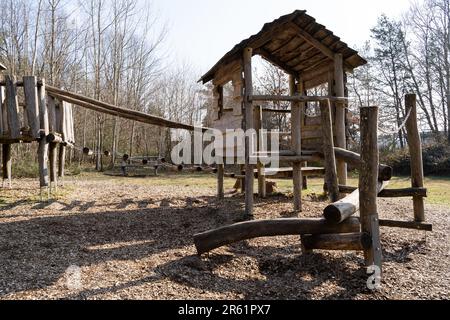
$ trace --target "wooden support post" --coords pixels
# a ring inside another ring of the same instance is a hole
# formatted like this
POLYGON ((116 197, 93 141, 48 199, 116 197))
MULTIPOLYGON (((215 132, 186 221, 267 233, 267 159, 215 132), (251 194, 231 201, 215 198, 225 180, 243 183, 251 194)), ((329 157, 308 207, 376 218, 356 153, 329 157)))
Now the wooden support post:
MULTIPOLYGON (((265 167, 263 163, 259 160, 258 161, 257 167, 258 173, 258 194, 260 198, 266 198, 266 184, 265 167)), ((260 151, 264 151, 260 149, 261 145, 261 130, 263 129, 262 120, 262 107, 260 106, 255 106, 254 119, 254 125, 257 132, 257 150, 260 151)), ((268 150, 263 150, 266 151, 268 150)))
POLYGON ((28 122, 28 126, 29 126, 31 130, 31 134, 33 138, 38 139, 40 138, 40 134, 41 126, 40 128, 39 108, 38 93, 37 82, 37 78, 34 76, 23 77, 24 88, 24 92, 26 108, 26 113, 28 122))
MULTIPOLYGON (((244 98, 245 118, 246 130, 250 130, 254 129, 253 116, 254 118, 253 104, 250 100, 249 97, 253 95, 252 66, 253 48, 245 48, 243 55, 244 73, 245 89, 244 98)), ((250 159, 253 145, 252 137, 246 134, 245 145, 246 157, 245 161, 246 165, 245 169, 246 173, 245 186, 245 212, 247 216, 253 216, 254 196, 254 168, 255 166, 250 163, 250 159)))
POLYGON ((11 188, 12 186, 12 163, 11 148, 11 144, 3 144, 2 147, 2 158, 3 170, 2 169, 3 180, 2 185, 4 188, 6 179, 8 182, 8 187, 11 188))
MULTIPOLYGON (((292 151, 297 155, 301 155, 301 135, 302 113, 301 106, 299 102, 292 102, 291 105, 292 112, 291 117, 291 135, 292 151)), ((293 184, 294 206, 294 211, 298 213, 302 211, 302 182, 301 161, 293 162, 293 184)), ((290 75, 289 79, 290 93, 293 96, 299 93, 303 92, 302 84, 297 87, 295 75, 290 75)))
POLYGON ((38 90, 39 109, 40 135, 39 145, 38 152, 38 156, 40 179, 40 186, 42 192, 42 188, 47 188, 49 185, 48 155, 49 149, 49 145, 47 141, 46 137, 49 133, 49 124, 47 104, 47 99, 45 87, 45 80, 42 80, 42 86, 38 90))
POLYGON ((321 110, 321 114, 323 137, 323 149, 325 164, 325 169, 326 171, 325 178, 331 202, 335 202, 339 200, 339 187, 337 174, 336 161, 334 149, 334 143, 332 125, 331 110, 329 101, 322 101, 320 104, 321 110))
POLYGON ((61 186, 64 186, 65 165, 66 157, 66 148, 63 143, 59 145, 58 164, 58 179, 61 186))
POLYGON ((9 138, 14 139, 18 139, 21 134, 21 127, 19 119, 19 107, 17 93, 17 88, 16 84, 15 79, 8 76, 4 79, 6 80, 6 92, 7 114, 7 119, 9 131, 9 138))
MULTIPOLYGON (((407 115, 410 111, 410 115, 406 122, 407 138, 411 160, 411 179, 413 188, 424 188, 424 174, 423 167, 422 148, 420 136, 417 123, 417 117, 416 94, 408 94, 405 98, 405 104, 407 115)), ((418 197, 413 197, 414 213, 414 218, 416 222, 425 222, 425 213, 423 197, 418 197)))
MULTIPOLYGON (((0 86, 0 135, 2 135, 6 133, 7 129, 7 122, 6 117, 7 119, 6 112, 6 105, 4 105, 6 98, 6 94, 5 88, 4 86, 0 86)), ((0 78, 1 80, 1 76, 0 78)))
MULTIPOLYGON (((336 109, 335 112, 335 129, 336 139, 335 143, 337 147, 345 149, 347 148, 346 139, 346 132, 345 125, 346 121, 345 116, 345 105, 339 102, 334 103, 336 109)), ((344 65, 342 54, 336 54, 334 60, 335 64, 334 71, 334 92, 337 97, 345 97, 344 65)), ((337 170, 339 182, 340 184, 345 185, 347 184, 347 165, 345 162, 338 159, 337 164, 337 170)))
POLYGON ((223 199, 224 197, 224 164, 218 164, 217 168, 218 170, 217 169, 218 193, 218 197, 219 199, 223 199))
POLYGON ((50 171, 50 190, 52 187, 52 185, 56 192, 57 190, 57 148, 58 144, 56 143, 50 143, 49 148, 49 153, 50 171))
POLYGON ((368 267, 374 265, 379 267, 381 273, 382 263, 382 253, 380 239, 379 221, 377 207, 379 154, 378 147, 378 107, 366 107, 361 109, 360 113, 361 147, 361 160, 362 160, 359 180, 360 200, 360 214, 361 218, 362 232, 367 233, 372 237, 372 244, 371 248, 365 251, 365 260, 368 267))

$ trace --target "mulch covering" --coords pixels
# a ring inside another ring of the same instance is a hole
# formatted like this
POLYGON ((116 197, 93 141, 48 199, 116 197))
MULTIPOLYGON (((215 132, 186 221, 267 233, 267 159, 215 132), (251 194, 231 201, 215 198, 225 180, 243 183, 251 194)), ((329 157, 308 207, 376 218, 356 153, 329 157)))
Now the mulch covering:
MULTIPOLYGON (((223 204, 216 201, 214 189, 201 186, 154 186, 131 179, 127 181, 113 179, 94 181, 84 180, 68 182, 69 193, 63 199, 44 204, 16 199, 25 199, 37 189, 36 182, 29 180, 14 181, 13 191, 0 190, 1 199, 6 202, 0 203, 0 299, 297 299, 450 299, 449 264, 450 208, 427 205, 427 220, 434 224, 434 233, 382 228, 382 239, 384 258, 383 288, 378 292, 371 292, 366 286, 367 277, 361 253, 317 251, 303 256, 298 236, 255 239, 219 249, 198 259, 193 243, 192 234, 243 220, 243 197, 229 195, 223 204), (81 285, 73 288, 70 276, 70 266, 79 266, 81 285)), ((257 219, 289 217, 292 209, 291 198, 278 196, 256 204, 255 214, 257 219)), ((379 207, 383 218, 408 220, 412 215, 412 201, 381 198, 379 207)), ((326 203, 311 198, 304 202, 304 217, 319 217, 326 203)))

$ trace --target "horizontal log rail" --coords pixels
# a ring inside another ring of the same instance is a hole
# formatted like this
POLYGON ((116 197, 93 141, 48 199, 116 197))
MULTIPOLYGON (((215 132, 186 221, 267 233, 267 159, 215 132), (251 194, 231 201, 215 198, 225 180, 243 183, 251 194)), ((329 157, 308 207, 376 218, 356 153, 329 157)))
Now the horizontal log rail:
POLYGON ((360 223, 358 218, 351 218, 339 225, 331 225, 324 219, 299 219, 293 218, 289 219, 263 220, 244 222, 235 224, 198 234, 194 236, 194 242, 199 255, 230 244, 245 240, 262 237, 314 234, 336 234, 360 232, 360 223))
POLYGON ((409 229, 427 231, 433 232, 433 228, 432 224, 429 224, 421 222, 409 221, 398 221, 392 220, 380 219, 378 224, 382 227, 389 227, 394 228, 409 229))
POLYGON ((173 121, 168 120, 160 117, 150 115, 146 113, 134 110, 126 109, 93 99, 77 94, 50 86, 46 86, 47 93, 52 96, 61 100, 95 111, 136 121, 153 125, 166 127, 176 129, 185 129, 191 131, 198 129, 204 131, 209 130, 206 128, 202 128, 173 121))
POLYGON ((247 98, 253 102, 265 102, 269 101, 276 102, 274 101, 299 102, 319 102, 324 101, 337 102, 341 104, 345 104, 349 102, 349 98, 345 97, 320 96, 311 96, 295 95, 291 96, 281 95, 252 95, 247 98))
MULTIPOLYGON (((361 164, 361 156, 357 153, 340 148, 334 147, 336 159, 344 161, 352 165, 359 167, 361 164)), ((393 173, 392 167, 380 163, 378 173, 380 181, 387 181, 391 180, 393 173)), ((316 151, 313 156, 319 159, 324 157, 322 151, 316 151)))
MULTIPOLYGON (((402 188, 400 189, 385 189, 381 191, 378 195, 378 197, 383 198, 391 198, 412 197, 420 197, 425 198, 428 196, 428 192, 427 188, 402 188)), ((347 194, 353 193, 357 189, 356 187, 339 185, 340 193, 347 194)), ((327 187, 325 183, 324 188, 326 192, 327 187)))

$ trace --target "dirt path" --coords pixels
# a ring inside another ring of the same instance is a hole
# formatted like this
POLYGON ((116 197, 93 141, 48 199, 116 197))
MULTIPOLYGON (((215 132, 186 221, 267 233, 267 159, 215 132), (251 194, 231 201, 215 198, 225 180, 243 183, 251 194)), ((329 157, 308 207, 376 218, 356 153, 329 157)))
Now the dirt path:
MULTIPOLYGON (((385 258, 383 288, 380 292, 372 293, 367 288, 362 255, 350 252, 316 252, 310 255, 302 255, 298 236, 251 240, 220 249, 202 259, 196 258, 192 238, 194 233, 242 220, 243 198, 230 196, 224 203, 217 203, 214 189, 200 184, 152 186, 151 179, 143 180, 104 179, 95 181, 83 180, 69 182, 67 195, 61 200, 46 204, 30 201, 20 201, 36 191, 36 181, 23 180, 14 182, 15 191, 1 190, 0 215, 0 299, 275 299, 450 299, 450 283, 448 279, 450 256, 450 208, 427 205, 427 217, 434 225, 434 233, 388 229, 382 229, 382 239, 385 258), (77 282, 77 270, 82 271, 77 282)), ((257 203, 256 219, 287 217, 292 207, 290 200, 282 196, 257 203)), ((410 201, 380 200, 380 211, 383 218, 406 219, 412 215, 410 201)), ((307 201, 303 216, 319 217, 324 203, 307 201)))

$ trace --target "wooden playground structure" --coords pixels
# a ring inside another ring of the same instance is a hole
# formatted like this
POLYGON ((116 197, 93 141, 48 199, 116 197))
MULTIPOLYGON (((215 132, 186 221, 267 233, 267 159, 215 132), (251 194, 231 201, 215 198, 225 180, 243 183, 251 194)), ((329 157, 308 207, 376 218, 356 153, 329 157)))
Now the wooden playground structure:
MULTIPOLYGON (((300 235, 305 253, 314 249, 337 250, 355 250, 364 252, 367 266, 375 265, 382 269, 382 255, 380 239, 380 226, 417 229, 431 231, 432 226, 425 223, 423 173, 421 145, 418 131, 415 95, 406 96, 407 119, 406 126, 411 157, 412 177, 412 188, 399 190, 386 189, 392 174, 392 168, 379 163, 378 144, 378 107, 365 107, 360 110, 361 155, 346 150, 346 126, 347 100, 346 73, 368 63, 331 32, 304 11, 296 11, 265 25, 261 31, 238 44, 219 61, 201 80, 205 83, 212 81, 214 86, 214 129, 227 129, 262 130, 262 112, 286 112, 286 110, 267 109, 257 104, 272 101, 286 101, 291 103, 291 150, 280 150, 279 155, 280 161, 292 163, 294 210, 301 213, 303 176, 312 170, 317 174, 318 168, 306 167, 308 161, 323 160, 324 165, 326 190, 332 203, 326 207, 323 219, 286 219, 244 222, 195 235, 195 243, 199 255, 238 241, 261 237, 287 235, 300 235), (258 54, 290 75, 290 96, 262 96, 253 94, 252 58, 258 54), (392 197, 412 197, 414 202, 414 221, 402 221, 380 220, 377 211, 377 196, 392 197), (358 189, 347 187, 347 163, 357 166, 360 173, 358 189), (231 81, 235 91, 233 107, 224 108, 224 85, 231 81), (328 82, 328 96, 307 96, 308 90, 328 82), (308 118, 305 111, 311 103, 318 103, 320 107, 320 117, 308 118), (359 210, 360 218, 352 217, 359 210), (351 193, 346 197, 340 197, 345 193, 351 193)), ((265 198, 266 176, 264 167, 260 162, 256 167, 250 163, 250 141, 246 138, 245 155, 245 176, 240 177, 245 194, 245 212, 251 218, 253 211, 255 170, 258 180, 258 195, 265 198)), ((218 165, 218 197, 224 197, 224 165, 218 165)))
MULTIPOLYGON (((418 129, 415 95, 406 95, 407 120, 406 127, 411 158, 411 173, 412 187, 408 189, 386 189, 392 176, 392 168, 379 163, 378 144, 378 107, 372 106, 361 108, 360 116, 361 155, 347 150, 346 117, 348 104, 346 74, 367 62, 331 32, 304 11, 296 11, 265 25, 259 33, 243 41, 226 54, 201 80, 204 84, 212 81, 214 86, 214 128, 224 131, 228 129, 262 130, 262 112, 287 112, 282 110, 264 108, 261 104, 271 101, 286 101, 291 103, 291 149, 279 151, 279 161, 293 165, 278 172, 289 171, 293 181, 293 209, 299 215, 302 209, 302 189, 307 175, 325 175, 325 188, 331 203, 324 209, 323 218, 311 219, 299 218, 244 222, 194 235, 194 241, 199 254, 239 241, 258 237, 292 235, 299 235, 306 253, 314 249, 337 250, 354 250, 364 252, 367 266, 382 266, 382 253, 380 239, 380 227, 396 227, 431 231, 432 226, 425 223, 424 197, 428 194, 424 184, 421 145, 418 129), (290 94, 286 96, 253 95, 252 57, 258 54, 290 75, 290 94), (413 197, 414 219, 409 221, 380 220, 377 209, 377 197, 413 197), (347 167, 349 163, 358 168, 360 173, 358 189, 347 185, 347 167), (234 90, 233 105, 227 110, 224 106, 224 85, 231 81, 234 90), (308 90, 328 83, 328 96, 308 96, 308 90), (320 116, 308 117, 305 110, 315 104, 320 110, 320 116), (308 167, 308 162, 323 161, 324 168, 308 167), (359 211, 359 218, 354 216, 359 211)), ((0 81, 0 142, 2 146, 3 179, 11 182, 11 145, 15 143, 38 143, 40 186, 45 189, 64 177, 65 150, 75 144, 72 104, 99 112, 157 126, 194 131, 195 127, 119 107, 48 85, 41 79, 26 76, 19 82, 13 77, 5 76, 0 81)), ((245 197, 245 212, 249 218, 253 213, 255 176, 258 181, 258 196, 267 197, 266 187, 268 170, 262 163, 250 164, 250 139, 245 140, 246 161, 244 174, 232 175, 241 181, 245 197)), ((224 164, 217 164, 218 198, 224 198, 224 179, 227 175, 224 164)))

